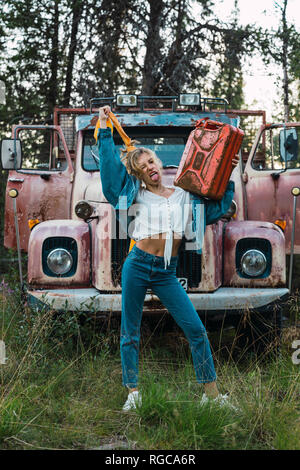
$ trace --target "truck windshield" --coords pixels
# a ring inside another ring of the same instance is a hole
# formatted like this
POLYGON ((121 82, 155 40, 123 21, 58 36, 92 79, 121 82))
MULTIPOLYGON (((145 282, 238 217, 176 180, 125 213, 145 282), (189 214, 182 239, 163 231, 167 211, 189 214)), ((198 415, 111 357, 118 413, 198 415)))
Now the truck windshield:
MULTIPOLYGON (((139 141, 137 145, 149 148, 155 152, 162 162, 164 167, 171 166, 178 166, 184 150, 187 139, 192 129, 191 127, 182 127, 178 128, 174 127, 136 128, 126 128, 124 129, 128 136, 132 139, 139 141)), ((84 134, 82 158, 82 166, 85 171, 99 171, 98 158, 99 158, 98 151, 93 135, 93 131, 86 131, 84 134)), ((120 152, 124 146, 123 142, 115 129, 113 136, 115 145, 120 152)))

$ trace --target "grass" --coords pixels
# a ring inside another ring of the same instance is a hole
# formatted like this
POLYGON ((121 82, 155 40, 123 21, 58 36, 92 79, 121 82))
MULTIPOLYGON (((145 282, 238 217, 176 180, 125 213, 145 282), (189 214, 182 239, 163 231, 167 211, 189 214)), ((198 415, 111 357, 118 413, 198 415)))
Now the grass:
POLYGON ((118 321, 105 324, 90 319, 85 321, 77 315, 66 312, 63 319, 52 312, 22 311, 17 292, 11 292, 4 282, 0 304, 0 339, 5 341, 8 359, 6 364, 0 366, 0 449, 64 449, 127 448, 148 450, 257 449, 300 449, 299 392, 300 366, 291 362, 291 344, 298 330, 289 329, 285 334, 281 354, 267 359, 239 351, 235 355, 231 347, 233 331, 216 334, 209 334, 213 348, 220 391, 230 393, 232 403, 240 408, 236 412, 210 405, 198 406, 203 390, 196 382, 187 343, 181 331, 157 331, 153 335, 153 327, 144 322, 140 360, 141 384, 143 404, 136 412, 121 412, 127 393, 121 384, 121 371, 118 344, 119 336, 118 321))

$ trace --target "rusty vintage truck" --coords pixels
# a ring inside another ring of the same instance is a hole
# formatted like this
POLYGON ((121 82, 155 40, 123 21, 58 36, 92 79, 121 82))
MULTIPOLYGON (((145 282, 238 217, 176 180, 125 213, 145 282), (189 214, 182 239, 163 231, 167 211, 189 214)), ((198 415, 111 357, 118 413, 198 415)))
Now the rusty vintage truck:
MULTIPOLYGON (((1 142, 2 168, 9 169, 6 192, 5 221, 5 246, 29 253, 25 288, 28 305, 34 308, 47 305, 56 311, 70 310, 96 313, 103 316, 121 313, 120 271, 129 247, 129 240, 120 227, 113 210, 102 193, 98 166, 99 158, 93 135, 99 106, 109 104, 128 135, 156 152, 164 164, 163 179, 166 184, 172 184, 187 138, 197 120, 204 117, 238 126, 241 118, 256 112, 229 111, 225 99, 202 98, 199 94, 184 94, 170 97, 146 97, 138 95, 122 95, 93 99, 89 108, 56 108, 52 125, 14 125, 11 138, 1 142)), ((231 210, 218 223, 207 227, 202 255, 182 249, 180 253, 177 275, 198 312, 209 328, 220 328, 220 323, 237 327, 245 340, 265 337, 267 345, 280 335, 282 305, 289 293, 286 272, 286 254, 290 254, 293 213, 292 187, 298 185, 300 166, 297 143, 300 123, 266 125, 264 112, 258 112, 263 121, 250 152, 244 145, 241 163, 231 174, 235 184, 235 195, 231 210)), ((164 310, 158 299, 149 291, 145 298, 144 312, 151 315, 164 310)), ((300 253, 300 230, 295 236, 295 254, 300 253)), ((114 132, 115 144, 121 148, 122 142, 118 134, 114 132)), ((300 216, 298 211, 295 215, 299 226, 300 216)), ((21 283, 24 287, 23 276, 20 268, 21 283)))

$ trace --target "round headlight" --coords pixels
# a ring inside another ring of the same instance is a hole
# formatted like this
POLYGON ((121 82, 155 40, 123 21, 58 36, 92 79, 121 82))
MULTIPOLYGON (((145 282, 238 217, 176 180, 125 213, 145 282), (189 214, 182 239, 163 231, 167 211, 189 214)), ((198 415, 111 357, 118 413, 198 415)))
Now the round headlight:
POLYGON ((241 259, 241 269, 243 272, 245 274, 252 277, 257 277, 261 275, 265 272, 267 265, 267 261, 265 255, 260 251, 255 249, 251 249, 244 253, 241 259))
POLYGON ((89 218, 90 218, 94 211, 94 209, 87 201, 83 200, 77 203, 75 207, 75 212, 78 217, 83 219, 85 220, 89 218))
POLYGON ((61 275, 65 274, 71 270, 73 263, 73 259, 70 253, 65 249, 61 248, 57 248, 57 249, 52 250, 49 254, 47 258, 47 263, 48 267, 54 274, 61 275))
POLYGON ((233 199, 230 206, 230 207, 226 213, 221 218, 230 219, 236 214, 237 210, 237 205, 235 201, 233 199))

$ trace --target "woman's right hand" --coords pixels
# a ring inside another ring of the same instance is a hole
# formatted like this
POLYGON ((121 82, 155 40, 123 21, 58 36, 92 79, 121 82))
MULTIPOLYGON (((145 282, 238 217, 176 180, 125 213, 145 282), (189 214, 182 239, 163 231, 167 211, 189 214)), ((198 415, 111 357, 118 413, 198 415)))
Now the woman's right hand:
POLYGON ((109 112, 110 114, 111 110, 110 106, 106 105, 106 106, 100 108, 99 111, 99 119, 100 121, 104 121, 106 122, 109 117, 109 112))

